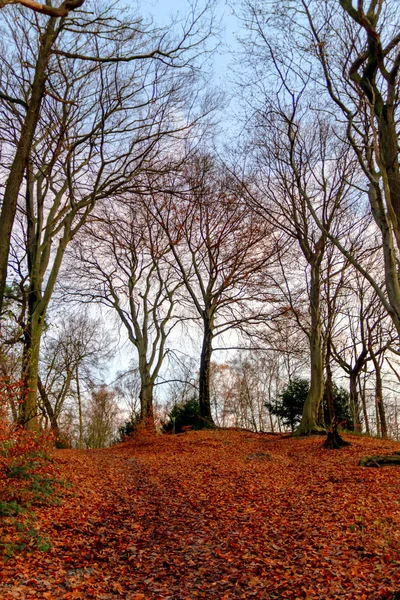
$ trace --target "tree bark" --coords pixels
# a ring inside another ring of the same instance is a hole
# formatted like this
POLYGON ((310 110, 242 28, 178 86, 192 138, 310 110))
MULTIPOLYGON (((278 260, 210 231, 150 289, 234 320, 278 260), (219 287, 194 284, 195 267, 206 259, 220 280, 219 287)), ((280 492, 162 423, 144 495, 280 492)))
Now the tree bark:
POLYGON ((147 368, 140 372, 141 378, 140 402, 141 410, 141 421, 146 424, 150 427, 154 428, 153 400, 154 384, 147 368))
POLYGON ((209 319, 205 318, 203 320, 204 324, 203 341, 200 360, 199 383, 199 395, 200 415, 203 428, 204 427, 214 427, 215 425, 212 417, 211 410, 210 385, 210 370, 212 351, 212 341, 213 337, 212 328, 212 323, 209 319))
POLYGON ((10 242, 12 230, 16 212, 18 198, 38 121, 47 77, 47 68, 51 54, 51 50, 57 36, 55 26, 57 19, 52 16, 48 21, 47 27, 41 39, 40 47, 35 69, 35 73, 32 85, 30 99, 25 118, 21 128, 20 137, 6 183, 0 216, 0 316, 2 311, 7 272, 10 242))
POLYGON ((333 393, 333 381, 331 363, 331 348, 330 337, 329 334, 326 343, 327 348, 326 353, 326 372, 325 393, 327 402, 329 419, 329 425, 333 424, 335 417, 335 411, 333 393))
POLYGON ((79 448, 83 450, 84 444, 83 416, 82 403, 80 384, 79 371, 79 365, 77 361, 75 369, 76 386, 77 394, 78 407, 79 423, 79 448))
POLYGON ((29 320, 24 335, 24 345, 22 369, 23 387, 23 392, 24 396, 21 400, 19 415, 19 422, 25 429, 37 431, 39 428, 37 408, 38 370, 41 338, 43 326, 41 317, 34 317, 29 320))
POLYGON ((361 386, 360 378, 358 378, 361 398, 362 409, 365 425, 365 429, 367 434, 369 435, 370 433, 369 420, 367 411, 366 400, 366 375, 364 374, 363 382, 361 386))
POLYGON ((357 384, 359 372, 359 369, 355 368, 350 371, 349 389, 350 395, 350 405, 352 409, 353 413, 354 425, 354 432, 361 433, 360 412, 359 399, 358 395, 357 384))
POLYGON ((48 397, 48 395, 44 385, 39 375, 38 378, 38 387, 39 391, 45 410, 50 422, 51 427, 57 438, 59 434, 59 429, 56 416, 54 412, 53 408, 48 397))
POLYGON ((314 260, 311 265, 310 301, 311 325, 309 338, 311 363, 311 375, 310 388, 303 409, 302 418, 299 426, 296 432, 299 435, 308 435, 314 433, 320 433, 325 431, 318 422, 318 418, 320 405, 323 399, 324 385, 323 360, 322 337, 320 307, 320 260, 314 260))
POLYGON ((383 389, 382 382, 381 365, 378 359, 375 354, 371 347, 370 351, 371 357, 374 364, 375 372, 375 396, 377 411, 379 418, 379 427, 380 433, 382 438, 387 438, 388 436, 386 417, 384 404, 383 401, 383 389))

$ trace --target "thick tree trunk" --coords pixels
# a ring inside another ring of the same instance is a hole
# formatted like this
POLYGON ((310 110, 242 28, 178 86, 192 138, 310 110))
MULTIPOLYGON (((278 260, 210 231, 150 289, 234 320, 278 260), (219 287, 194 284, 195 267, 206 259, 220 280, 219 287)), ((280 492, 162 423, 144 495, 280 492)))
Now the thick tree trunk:
POLYGON ((23 396, 20 407, 19 418, 19 422, 26 430, 39 430, 37 400, 39 359, 40 351, 40 345, 43 327, 41 319, 34 316, 29 318, 28 324, 24 335, 23 368, 22 375, 24 384, 23 389, 23 396))
POLYGON ((140 394, 141 414, 141 419, 143 422, 148 421, 153 421, 153 384, 150 379, 146 379, 146 381, 142 383, 140 394))
POLYGON ((47 69, 53 44, 56 38, 55 27, 57 19, 52 16, 48 22, 47 27, 41 39, 40 48, 36 64, 29 103, 24 121, 22 125, 20 137, 6 183, 0 217, 0 316, 2 310, 7 271, 10 241, 12 229, 16 212, 18 198, 23 179, 26 166, 40 114, 40 110, 47 76, 47 69))
POLYGON ((203 341, 200 360, 199 383, 199 399, 201 423, 203 427, 214 427, 215 425, 212 417, 211 410, 210 385, 210 370, 212 351, 212 342, 213 336, 212 329, 212 325, 209 320, 204 319, 204 324, 203 341))
POLYGON ((323 427, 318 423, 319 409, 323 399, 324 385, 323 353, 320 308, 320 266, 319 261, 315 261, 311 266, 310 301, 311 325, 309 338, 311 363, 311 376, 310 389, 304 404, 301 422, 296 432, 299 435, 308 435, 314 433, 320 433, 325 431, 323 427))
MULTIPOLYGON (((378 182, 369 184, 369 198, 374 219, 381 232, 382 240, 382 246, 385 269, 385 285, 391 309, 389 313, 398 334, 400 337, 400 284, 398 274, 398 265, 393 235, 394 232, 400 245, 400 232, 396 230, 397 217, 396 219, 389 209, 389 214, 387 214, 385 208, 381 190, 378 182)), ((385 191, 385 198, 390 204, 390 193, 387 185, 384 185, 385 191)))
POLYGON ((345 446, 350 445, 350 442, 345 441, 340 435, 337 429, 338 423, 335 417, 331 423, 328 432, 327 437, 323 445, 326 449, 339 449, 345 446))
MULTIPOLYGON (((378 116, 379 120, 379 135, 380 155, 382 163, 381 171, 384 185, 384 189, 390 216, 392 221, 398 249, 400 251, 400 183, 399 156, 397 125, 394 110, 394 100, 397 94, 396 90, 392 88, 392 92, 388 91, 388 96, 392 94, 391 101, 384 105, 378 116)), ((396 84, 393 82, 389 87, 394 88, 396 84)))
POLYGON ((140 401, 140 416, 141 424, 150 430, 155 429, 154 419, 153 404, 154 381, 150 374, 150 368, 147 362, 146 355, 145 353, 141 353, 139 357, 139 371, 141 379, 141 388, 139 397, 140 401))

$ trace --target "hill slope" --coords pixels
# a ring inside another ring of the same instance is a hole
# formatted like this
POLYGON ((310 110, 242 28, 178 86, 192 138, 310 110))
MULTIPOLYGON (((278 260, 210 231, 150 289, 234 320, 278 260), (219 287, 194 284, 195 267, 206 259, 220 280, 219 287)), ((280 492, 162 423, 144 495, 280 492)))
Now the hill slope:
POLYGON ((369 469, 357 466, 359 459, 366 454, 390 453, 400 448, 394 442, 347 436, 352 445, 339 451, 324 450, 320 437, 297 439, 233 431, 215 431, 140 439, 99 451, 57 451, 55 459, 62 473, 74 485, 64 493, 62 505, 37 510, 40 527, 52 539, 52 548, 46 553, 33 552, 29 557, 17 556, 7 562, 0 576, 0 598, 99 599, 124 598, 128 600, 264 598, 328 598, 391 599, 400 589, 400 467, 369 469))

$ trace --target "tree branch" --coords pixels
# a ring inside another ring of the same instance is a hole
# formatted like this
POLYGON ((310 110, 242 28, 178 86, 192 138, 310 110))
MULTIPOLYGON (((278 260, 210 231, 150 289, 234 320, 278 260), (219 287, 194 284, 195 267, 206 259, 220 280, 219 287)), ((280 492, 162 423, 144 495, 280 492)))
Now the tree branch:
POLYGON ((33 0, 2 0, 0 3, 0 9, 4 8, 6 5, 19 4, 28 8, 36 12, 44 14, 49 16, 58 18, 65 17, 69 14, 69 12, 78 8, 84 4, 85 0, 66 0, 59 8, 53 7, 47 4, 42 4, 33 0))

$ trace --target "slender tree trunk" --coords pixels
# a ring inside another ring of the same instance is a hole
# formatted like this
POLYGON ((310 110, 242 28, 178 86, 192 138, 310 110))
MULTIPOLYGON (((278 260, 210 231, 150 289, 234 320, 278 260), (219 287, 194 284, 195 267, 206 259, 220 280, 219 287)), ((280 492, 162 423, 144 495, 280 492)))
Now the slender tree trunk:
POLYGON ((360 412, 359 400, 357 386, 359 371, 358 369, 354 369, 350 371, 350 380, 349 384, 350 398, 350 403, 353 414, 354 426, 354 431, 358 433, 362 432, 361 431, 360 412))
POLYGON ((52 407, 46 390, 39 375, 38 375, 38 387, 39 391, 48 419, 49 419, 51 428, 57 437, 59 436, 59 429, 56 416, 52 407))
POLYGON ((319 261, 315 260, 311 265, 310 302, 311 322, 311 326, 309 338, 311 363, 311 376, 310 389, 304 404, 302 418, 299 426, 297 430, 297 434, 302 435, 308 435, 314 433, 319 433, 325 429, 318 422, 319 411, 320 405, 323 399, 324 384, 323 361, 322 338, 320 308, 320 266, 319 261))
POLYGON ((335 416, 335 411, 333 393, 333 384, 332 371, 330 361, 330 354, 327 350, 326 376, 325 389, 325 393, 327 402, 329 422, 329 426, 333 423, 335 416))
POLYGON ((371 358, 374 364, 375 374, 375 396, 377 411, 377 415, 379 415, 379 426, 378 431, 383 439, 388 437, 385 409, 383 401, 383 390, 382 381, 381 366, 378 359, 372 349, 370 349, 371 358))
POLYGON ((79 420, 79 448, 83 450, 84 444, 84 438, 83 421, 83 417, 82 402, 80 385, 79 370, 79 366, 77 362, 75 372, 77 391, 78 410, 79 420))
POLYGON ((40 47, 35 69, 35 73, 32 85, 29 103, 24 121, 22 125, 20 137, 6 183, 0 216, 0 316, 2 310, 7 272, 9 249, 12 229, 16 212, 18 198, 23 179, 26 166, 40 114, 41 104, 45 88, 45 84, 47 77, 47 70, 53 44, 57 35, 55 31, 56 18, 52 17, 48 20, 47 27, 41 39, 40 47))
POLYGON ((204 326, 203 341, 200 360, 199 383, 199 395, 200 415, 203 427, 214 427, 215 425, 212 417, 211 410, 210 385, 210 370, 212 351, 212 342, 213 336, 212 329, 212 325, 208 319, 204 319, 204 326))
POLYGON ((366 376, 364 372, 363 382, 361 386, 360 378, 358 378, 360 392, 362 409, 365 425, 365 429, 367 434, 369 435, 370 433, 369 419, 368 416, 366 404, 366 376))

